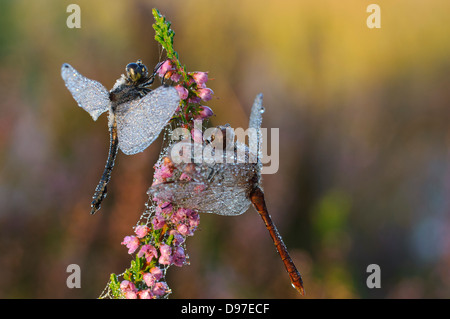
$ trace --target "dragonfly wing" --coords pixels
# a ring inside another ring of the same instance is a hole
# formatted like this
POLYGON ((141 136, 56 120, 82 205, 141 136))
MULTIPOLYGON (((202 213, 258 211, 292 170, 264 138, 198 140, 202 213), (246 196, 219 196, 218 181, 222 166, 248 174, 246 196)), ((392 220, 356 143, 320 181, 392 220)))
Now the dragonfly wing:
POLYGON ((258 131, 261 127, 262 121, 262 114, 263 114, 265 110, 262 104, 263 96, 261 93, 256 96, 254 103, 252 107, 249 122, 249 128, 257 129, 258 131))
POLYGON ((249 208, 250 204, 246 189, 223 185, 224 186, 206 186, 205 184, 191 181, 175 181, 154 185, 149 189, 148 193, 160 200, 172 202, 180 207, 191 209, 201 213, 211 213, 230 216, 235 215, 239 215, 243 213, 249 208))
POLYGON ((143 98, 137 99, 118 105, 115 113, 117 124, 119 143, 120 149, 127 155, 135 154, 144 150, 156 139, 161 131, 171 119, 179 105, 180 98, 175 88, 162 86, 145 95, 143 98))
POLYGON ((263 94, 258 94, 255 99, 251 110, 249 124, 249 156, 252 162, 257 162, 260 171, 262 167, 261 158, 262 160, 262 134, 261 130, 262 120, 262 115, 265 110, 262 104, 263 98, 263 94))
POLYGON ((104 112, 109 109, 109 93, 101 83, 87 78, 82 75, 71 66, 66 63, 62 65, 61 71, 61 75, 68 89, 80 107, 81 107, 90 114, 94 121, 104 112))

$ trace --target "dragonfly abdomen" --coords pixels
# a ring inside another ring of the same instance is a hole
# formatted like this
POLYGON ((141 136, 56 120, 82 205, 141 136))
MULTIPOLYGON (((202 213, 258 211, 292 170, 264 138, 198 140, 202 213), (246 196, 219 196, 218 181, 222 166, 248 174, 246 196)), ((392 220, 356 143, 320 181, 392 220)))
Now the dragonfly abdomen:
POLYGON ((117 122, 114 119, 110 129, 110 144, 108 157, 103 174, 96 188, 93 196, 93 200, 91 204, 91 214, 95 214, 101 207, 101 203, 107 194, 107 185, 110 180, 112 171, 117 153, 118 149, 117 122))
POLYGON ((302 278, 300 273, 297 269, 289 254, 289 253, 279 233, 268 212, 265 202, 264 193, 260 187, 256 186, 250 194, 250 199, 255 208, 262 218, 278 252, 284 264, 292 283, 293 287, 299 291, 304 296, 304 290, 302 278))

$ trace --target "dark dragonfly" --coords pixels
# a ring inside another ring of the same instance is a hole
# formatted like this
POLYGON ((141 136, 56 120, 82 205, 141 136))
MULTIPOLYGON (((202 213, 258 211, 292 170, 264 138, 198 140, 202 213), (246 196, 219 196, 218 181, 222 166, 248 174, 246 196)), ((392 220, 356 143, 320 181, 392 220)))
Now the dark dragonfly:
POLYGON ((126 67, 126 75, 121 75, 109 93, 101 83, 84 77, 71 66, 66 63, 62 65, 61 74, 69 91, 80 107, 87 111, 95 121, 105 111, 109 110, 109 118, 108 123, 110 134, 110 144, 108 157, 104 171, 94 193, 91 205, 91 215, 100 209, 102 200, 107 196, 107 185, 110 179, 116 155, 119 147, 126 155, 135 154, 144 150, 155 140, 174 114, 179 105, 180 98, 175 88, 165 85, 152 90, 148 87, 153 83, 159 64, 155 69, 153 73, 149 74, 147 69, 140 59, 134 63, 129 63, 126 67))

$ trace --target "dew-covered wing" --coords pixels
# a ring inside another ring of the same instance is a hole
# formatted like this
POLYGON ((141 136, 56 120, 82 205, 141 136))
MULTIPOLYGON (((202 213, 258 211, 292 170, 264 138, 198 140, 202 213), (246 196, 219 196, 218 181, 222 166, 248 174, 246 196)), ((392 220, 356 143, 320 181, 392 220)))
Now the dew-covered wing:
POLYGON ((61 75, 68 89, 80 107, 87 111, 95 121, 101 114, 109 109, 109 93, 101 83, 87 78, 82 75, 69 64, 66 63, 62 65, 61 71, 61 75))
POLYGON ((249 148, 253 158, 256 154, 259 170, 261 170, 262 166, 261 160, 262 158, 262 135, 261 131, 262 119, 262 115, 265 110, 262 104, 263 99, 263 95, 261 93, 256 96, 255 100, 251 110, 249 122, 249 148))
POLYGON ((263 114, 265 110, 262 104, 263 96, 261 93, 256 96, 254 103, 252 107, 249 122, 249 128, 257 129, 258 131, 261 127, 262 121, 262 114, 263 114))
POLYGON ((178 206, 194 210, 200 213, 212 213, 222 215, 240 215, 249 209, 250 203, 246 189, 229 185, 206 185, 202 183, 190 181, 175 181, 153 185, 148 192, 152 197, 164 201, 168 201, 178 206))
POLYGON ((201 163, 203 164, 196 164, 194 169, 188 164, 174 164, 177 170, 184 173, 189 176, 189 180, 180 180, 170 181, 154 185, 149 189, 149 193, 155 198, 165 201, 169 201, 178 206, 195 210, 199 212, 223 215, 239 215, 245 212, 250 205, 249 194, 257 181, 258 175, 256 163, 240 164, 215 163, 211 164, 201 163))
POLYGON ((125 154, 130 155, 143 151, 156 139, 161 131, 171 119, 179 104, 179 96, 175 88, 162 86, 145 95, 143 98, 137 99, 118 105, 115 112, 117 124, 119 143, 119 147, 125 154))

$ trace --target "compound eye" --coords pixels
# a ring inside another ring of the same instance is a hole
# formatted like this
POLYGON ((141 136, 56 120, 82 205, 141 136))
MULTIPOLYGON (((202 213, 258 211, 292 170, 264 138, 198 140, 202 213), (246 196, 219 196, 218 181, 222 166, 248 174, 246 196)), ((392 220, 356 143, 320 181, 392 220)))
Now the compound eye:
POLYGON ((130 63, 126 66, 126 70, 128 78, 132 80, 133 82, 137 82, 142 76, 142 74, 141 67, 136 63, 130 63))
POLYGON ((148 72, 147 68, 144 64, 140 63, 142 64, 139 64, 140 68, 140 72, 144 78, 145 77, 146 77, 148 72))
POLYGON ((148 77, 148 73, 147 68, 142 62, 141 60, 136 61, 138 62, 133 63, 129 63, 126 67, 127 76, 131 81, 136 82, 144 80, 148 77))

